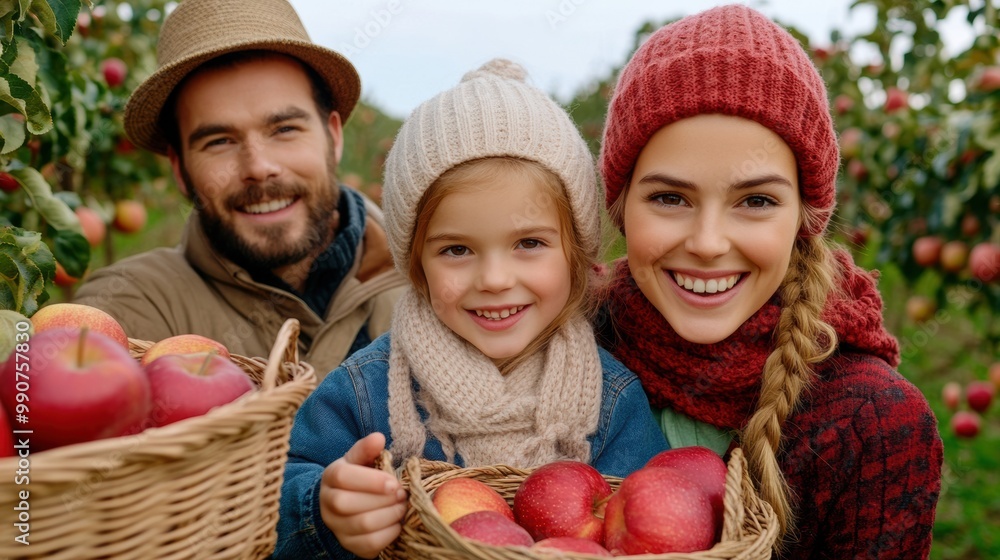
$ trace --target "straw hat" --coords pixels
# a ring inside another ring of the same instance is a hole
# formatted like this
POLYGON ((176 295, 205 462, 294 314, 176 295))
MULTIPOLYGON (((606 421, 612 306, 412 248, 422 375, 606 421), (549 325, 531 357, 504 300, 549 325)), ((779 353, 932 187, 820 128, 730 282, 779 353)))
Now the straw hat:
POLYGON ((133 143, 154 152, 166 154, 168 146, 165 136, 158 126, 160 112, 174 89, 186 76, 207 60, 230 52, 250 50, 266 50, 290 55, 311 66, 329 85, 333 98, 333 106, 345 123, 360 96, 360 79, 354 66, 341 54, 312 43, 294 8, 285 0, 184 0, 166 19, 160 33, 157 50, 158 69, 134 90, 125 108, 124 123, 126 132, 133 143))

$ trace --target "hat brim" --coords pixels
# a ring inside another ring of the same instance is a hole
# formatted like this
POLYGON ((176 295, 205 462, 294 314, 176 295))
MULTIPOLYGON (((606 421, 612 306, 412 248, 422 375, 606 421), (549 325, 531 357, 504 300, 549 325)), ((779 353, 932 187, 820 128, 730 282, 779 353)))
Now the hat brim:
POLYGON ((342 55, 332 50, 306 42, 290 40, 286 41, 265 40, 236 43, 221 49, 216 49, 190 55, 160 68, 140 84, 132 93, 125 107, 124 124, 126 134, 134 144, 159 154, 167 154, 169 144, 159 125, 161 111, 175 88, 187 76, 205 62, 222 55, 239 51, 260 50, 289 55, 300 60, 314 69, 327 83, 333 97, 333 110, 337 111, 345 124, 360 97, 360 79, 354 66, 342 55))

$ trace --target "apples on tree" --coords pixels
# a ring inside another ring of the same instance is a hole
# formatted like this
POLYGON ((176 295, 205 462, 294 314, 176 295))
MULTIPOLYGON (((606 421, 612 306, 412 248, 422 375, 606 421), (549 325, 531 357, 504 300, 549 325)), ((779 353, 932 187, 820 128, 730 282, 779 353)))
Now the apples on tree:
POLYGON ((444 522, 449 524, 456 519, 474 511, 493 510, 514 521, 514 515, 510 506, 502 496, 494 489, 481 481, 470 478, 455 478, 442 483, 435 491, 432 497, 432 502, 444 522))
POLYGON ((971 381, 966 388, 966 399, 971 409, 981 413, 986 411, 989 407, 992 401, 994 394, 994 388, 991 383, 983 381, 971 381))
POLYGON ((60 263, 56 260, 55 273, 53 279, 54 284, 61 287, 67 287, 76 284, 79 280, 79 278, 73 277, 68 274, 60 263))
POLYGON ((114 339, 127 350, 129 347, 128 338, 124 330, 114 317, 104 311, 94 307, 81 304, 67 303, 57 303, 44 306, 30 318, 35 332, 39 333, 52 328, 80 328, 85 326, 93 331, 101 333, 114 339))
MULTIPOLYGON (((31 441, 33 452, 71 444, 124 435, 147 416, 150 408, 150 383, 138 363, 119 342, 92 329, 53 328, 34 333, 26 354, 30 365, 30 413, 27 428, 33 431, 31 441)), ((13 410, 16 405, 16 378, 19 353, 13 353, 0 371, 0 401, 7 410, 13 410)))
POLYGON ((953 411, 957 409, 961 399, 962 389, 959 383, 953 381, 945 384, 942 390, 942 399, 946 407, 953 411))
POLYGON ((100 65, 100 70, 107 84, 113 88, 119 86, 124 82, 127 75, 127 66, 125 62, 119 58, 112 57, 102 61, 100 65))
POLYGON ((147 220, 147 212, 144 206, 139 201, 126 199, 117 201, 115 205, 115 212, 112 224, 115 229, 124 233, 134 233, 139 231, 144 228, 147 220))
POLYGON ((600 544, 603 540, 603 523, 606 501, 612 492, 610 485, 594 467, 584 462, 564 460, 552 462, 538 467, 523 480, 515 493, 513 508, 516 522, 526 529, 534 540, 556 537, 576 537, 592 540, 600 544))
POLYGON ((919 265, 925 267, 934 267, 939 261, 944 241, 940 236, 924 236, 916 239, 913 244, 912 249, 912 254, 915 262, 919 265))
POLYGON ((529 547, 535 542, 526 530, 502 514, 492 510, 482 510, 467 514, 455 520, 450 524, 451 528, 463 537, 486 544, 496 546, 520 546, 529 547))
POLYGON ((975 245, 969 256, 969 264, 972 275, 979 280, 985 283, 991 283, 1000 280, 1000 245, 986 242, 975 245))
POLYGON ((980 417, 976 412, 963 410, 955 413, 951 420, 951 425, 954 433, 961 438, 973 438, 978 435, 981 427, 981 421, 980 417))
POLYGON ((191 417, 203 415, 213 408, 229 403, 254 389, 255 385, 243 370, 230 360, 211 352, 192 354, 169 354, 156 359, 144 367, 150 385, 152 400, 152 409, 149 415, 151 426, 163 426, 191 417))
POLYGON ((83 234, 92 248, 98 246, 104 239, 106 235, 106 224, 96 211, 89 207, 80 205, 74 211, 80 223, 83 234))
POLYGON ((909 298, 906 303, 906 312, 909 318, 915 323, 923 323, 931 319, 937 311, 937 307, 934 301, 925 296, 919 295, 914 295, 909 298))
POLYGON ((884 109, 888 114, 908 107, 908 96, 907 92, 896 87, 889 87, 886 92, 886 99, 884 109))
POLYGON ((969 255, 969 250, 968 246, 965 242, 958 240, 954 240, 946 243, 941 247, 940 265, 943 270, 954 273, 960 272, 966 266, 969 255))
POLYGON ((0 172, 0 190, 5 191, 3 192, 11 193, 15 191, 20 187, 20 183, 11 175, 5 172, 0 172))

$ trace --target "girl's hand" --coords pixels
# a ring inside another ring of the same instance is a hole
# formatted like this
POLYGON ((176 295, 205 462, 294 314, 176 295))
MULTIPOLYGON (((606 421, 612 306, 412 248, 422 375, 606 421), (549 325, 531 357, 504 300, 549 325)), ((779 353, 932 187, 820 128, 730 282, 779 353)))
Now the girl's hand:
POLYGON ((320 491, 320 506, 322 519, 346 550, 362 558, 374 558, 401 533, 401 522, 406 510, 407 494, 395 477, 373 467, 374 461, 385 447, 385 436, 380 433, 373 433, 355 443, 346 454, 329 465, 323 472, 320 491))

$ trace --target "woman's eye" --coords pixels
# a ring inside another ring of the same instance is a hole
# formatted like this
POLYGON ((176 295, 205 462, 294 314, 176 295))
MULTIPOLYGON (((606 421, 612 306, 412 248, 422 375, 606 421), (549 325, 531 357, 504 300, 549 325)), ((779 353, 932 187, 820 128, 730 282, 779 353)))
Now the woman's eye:
POLYGON ((769 197, 761 195, 755 195, 746 198, 745 203, 748 207, 755 208, 763 208, 775 204, 775 201, 769 197))
POLYGON ((670 206, 676 206, 684 204, 684 199, 680 195, 672 193, 659 193, 650 198, 655 201, 663 205, 670 206))

